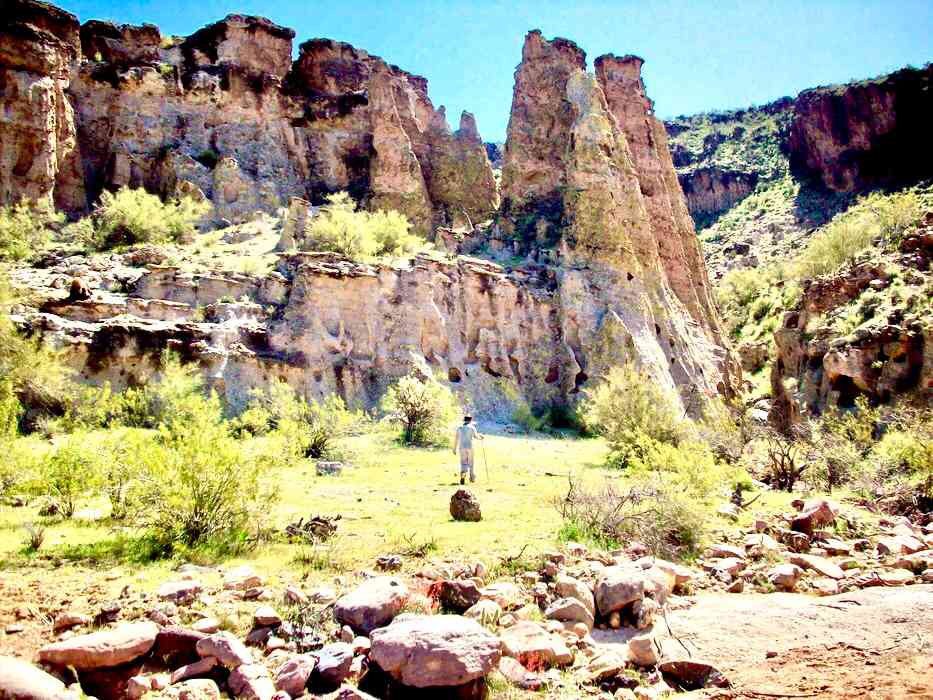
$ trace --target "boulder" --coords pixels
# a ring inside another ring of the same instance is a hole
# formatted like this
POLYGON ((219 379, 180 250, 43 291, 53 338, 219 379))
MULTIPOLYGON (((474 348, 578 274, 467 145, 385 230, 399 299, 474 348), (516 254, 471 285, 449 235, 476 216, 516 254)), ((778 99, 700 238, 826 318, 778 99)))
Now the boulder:
POLYGON ((583 675, 586 681, 591 684, 597 684, 602 681, 607 679, 616 677, 626 669, 626 659, 621 655, 611 650, 604 650, 597 653, 587 664, 584 670, 583 675))
POLYGON ((710 558, 718 558, 722 559, 731 558, 745 559, 746 553, 744 548, 723 543, 711 545, 707 554, 710 558))
POLYGON ((227 683, 229 688, 239 700, 271 700, 276 691, 267 669, 262 664, 242 664, 230 673, 227 683))
POLYGON ((274 682, 276 689, 284 691, 293 697, 298 697, 304 694, 304 690, 317 662, 316 658, 309 654, 303 654, 291 658, 277 669, 274 682))
POLYGON ((183 682, 177 689, 178 700, 221 700, 221 692, 215 681, 210 679, 194 679, 183 682))
POLYGON ((368 635, 375 629, 389 624, 407 602, 409 593, 407 587, 396 577, 383 576, 373 578, 361 584, 357 588, 338 599, 334 608, 334 615, 337 623, 349 625, 357 634, 368 635))
POLYGON ((220 663, 228 669, 233 670, 241 665, 254 663, 250 650, 232 634, 226 631, 222 631, 206 637, 197 642, 196 651, 202 657, 216 657, 220 663))
POLYGON ((803 572, 800 567, 790 563, 786 563, 773 567, 768 574, 768 581, 778 589, 788 591, 793 591, 803 572))
POLYGON ((659 660, 659 652, 653 636, 649 634, 641 634, 630 639, 628 643, 628 660, 637 666, 644 667, 651 667, 657 664, 659 660))
POLYGON ((566 575, 559 575, 554 582, 554 588, 558 595, 564 598, 573 598, 581 602, 590 614, 591 617, 595 619, 596 610, 594 597, 592 591, 589 587, 579 580, 566 575))
POLYGON ((597 582, 595 589, 595 602, 600 615, 606 616, 644 597, 645 586, 644 577, 642 573, 629 567, 621 567, 617 566, 605 569, 597 582))
POLYGON ((72 667, 79 671, 118 666, 134 660, 144 655, 153 647, 159 628, 151 622, 139 622, 120 625, 115 628, 84 635, 77 636, 42 647, 39 651, 39 657, 42 662, 63 667, 72 667))
POLYGON ((255 626, 274 627, 280 625, 282 621, 281 616, 270 606, 259 606, 254 612, 254 622, 255 626))
POLYGON ((902 585, 914 582, 915 576, 911 571, 904 569, 894 569, 878 571, 878 576, 883 585, 890 586, 902 585))
POLYGON ((822 576, 836 580, 841 580, 845 578, 845 572, 837 565, 825 558, 813 555, 801 554, 791 554, 788 558, 789 562, 802 568, 815 571, 822 576))
POLYGON ((197 652, 196 647, 197 643, 206 636, 205 632, 176 626, 160 628, 152 649, 152 655, 157 658, 164 659, 172 667, 192 663, 198 660, 200 656, 197 652))
POLYGON ((481 589, 481 596, 483 600, 491 600, 495 602, 504 610, 511 610, 519 607, 523 604, 523 599, 521 591, 517 585, 511 582, 505 581, 495 582, 481 589))
POLYGON ((912 554, 926 549, 926 544, 915 537, 908 535, 894 535, 896 536, 882 537, 878 538, 877 545, 877 550, 881 555, 895 554, 912 554))
POLYGON ((500 635, 503 654, 516 659, 524 666, 530 670, 540 670, 555 666, 563 666, 572 663, 573 657, 563 641, 550 634, 540 624, 530 621, 519 621, 514 625, 502 631, 500 635))
POLYGON ((502 609, 494 600, 481 600, 464 612, 464 616, 478 621, 482 624, 488 626, 495 625, 498 621, 502 614, 502 609))
POLYGON ((486 676, 498 663, 501 655, 499 640, 474 620, 454 615, 411 616, 373 632, 369 658, 383 670, 404 685, 417 688, 458 686, 486 676))
POLYGON ((69 698, 77 700, 78 694, 67 691, 65 686, 62 682, 40 669, 25 661, 13 657, 0 655, 0 698, 7 700, 65 700, 69 698))
POLYGON ((791 529, 811 536, 815 529, 821 528, 834 522, 839 512, 838 505, 826 499, 813 499, 806 502, 801 510, 793 519, 791 529))
POLYGON ((454 520, 463 521, 477 522, 482 519, 482 515, 480 505, 478 500, 472 492, 467 489, 458 489, 451 498, 449 507, 450 513, 454 520))
POLYGON ((730 682, 716 668, 709 664, 698 660, 672 660, 663 662, 658 666, 664 680, 675 688, 686 691, 698 690, 709 687, 718 687, 723 688, 730 687, 730 682))
POLYGON ((174 684, 190 679, 208 675, 212 672, 219 662, 217 658, 212 656, 208 656, 198 661, 177 668, 171 673, 170 682, 174 684))
POLYGON ((470 608, 480 601, 481 595, 480 589, 473 580, 446 580, 439 583, 439 600, 446 609, 458 612, 463 612, 470 608))
POLYGON ((53 631, 59 632, 79 626, 84 626, 90 624, 93 619, 88 615, 67 611, 57 615, 53 623, 53 631))
POLYGON ((317 663, 313 671, 314 680, 328 687, 338 687, 351 675, 351 667, 354 656, 353 648, 350 644, 342 642, 336 642, 326 645, 314 654, 317 656, 317 663))
POLYGON ((547 619, 556 620, 566 622, 579 622, 584 624, 591 630, 595 622, 593 614, 586 607, 583 603, 575 598, 560 598, 551 603, 545 611, 544 616, 547 619))

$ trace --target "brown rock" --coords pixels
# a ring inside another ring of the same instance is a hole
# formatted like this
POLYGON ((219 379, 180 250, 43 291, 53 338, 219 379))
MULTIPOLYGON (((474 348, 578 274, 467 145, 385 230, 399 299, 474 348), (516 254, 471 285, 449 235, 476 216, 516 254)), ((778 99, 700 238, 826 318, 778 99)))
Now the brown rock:
POLYGON ((275 688, 286 692, 293 697, 298 697, 302 695, 317 661, 316 657, 307 654, 292 657, 277 669, 275 676, 275 688))
POLYGON ((454 520, 476 522, 480 521, 482 517, 479 501, 473 493, 467 489, 461 489, 457 490, 451 498, 450 503, 450 513, 454 520))
POLYGON ((499 640, 474 621, 463 617, 448 615, 408 617, 373 632, 370 659, 404 685, 418 688, 459 686, 484 677, 497 666, 500 656, 499 640))
POLYGON ((338 623, 348 625, 357 633, 367 635, 375 629, 387 625, 401 610, 408 598, 408 589, 398 578, 385 576, 371 579, 363 583, 354 590, 338 599, 334 608, 334 615, 338 623))
POLYGON ((159 630, 155 624, 148 622, 122 624, 115 628, 84 635, 77 636, 42 647, 39 651, 40 661, 58 666, 73 667, 78 670, 87 670, 112 667, 127 663, 144 655, 152 648, 159 630))
POLYGON ((219 662, 228 669, 233 670, 241 665, 254 663, 251 652, 230 632, 222 631, 203 638, 196 643, 196 651, 202 657, 216 657, 219 662))
POLYGON ((809 569, 817 572, 822 576, 835 580, 841 580, 845 578, 845 573, 841 568, 829 560, 818 556, 803 554, 793 554, 787 557, 790 562, 805 569, 809 569))
POLYGON ((595 602, 600 615, 605 616, 643 598, 645 588, 644 577, 641 571, 623 567, 611 567, 604 570, 595 587, 595 602))
POLYGON ((77 694, 69 693, 62 682, 33 665, 19 659, 12 657, 0 655, 0 697, 11 700, 63 700, 70 698, 77 700, 77 694))
POLYGON ((530 670, 542 670, 556 665, 561 666, 571 663, 573 659, 564 642, 550 634, 537 623, 528 621, 521 621, 503 631, 500 635, 503 654, 516 659, 524 666, 530 670))
POLYGON ((811 536, 814 530, 833 523, 839 511, 838 505, 826 499, 815 499, 806 502, 802 510, 792 521, 791 529, 811 536))
POLYGON ((462 613, 480 601, 481 593, 479 588, 473 580, 445 580, 440 583, 439 599, 445 608, 453 611, 462 613))
POLYGON ((276 691, 276 689, 264 665, 258 664, 244 664, 239 666, 230 673, 227 684, 236 697, 246 700, 271 700, 276 691))
POLYGON ((520 663, 515 659, 504 655, 499 661, 498 670, 506 679, 511 684, 523 690, 538 691, 543 687, 544 683, 543 679, 537 674, 530 672, 520 663))

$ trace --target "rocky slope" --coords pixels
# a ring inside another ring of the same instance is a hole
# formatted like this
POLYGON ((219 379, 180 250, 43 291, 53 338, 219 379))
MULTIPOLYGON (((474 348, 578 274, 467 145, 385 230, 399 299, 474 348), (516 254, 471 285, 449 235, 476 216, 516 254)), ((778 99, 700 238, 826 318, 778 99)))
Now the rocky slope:
POLYGON ((871 80, 804 91, 794 99, 784 98, 758 108, 677 118, 666 122, 674 162, 692 214, 697 223, 712 276, 717 279, 730 269, 751 267, 787 257, 819 226, 850 204, 855 196, 878 187, 907 185, 930 176, 929 163, 933 142, 923 125, 933 110, 928 86, 933 66, 920 69, 908 68, 871 80))
MULTIPOLYGON (((475 411, 506 410, 515 396, 537 407, 572 402, 611 365, 634 361, 659 383, 693 398, 732 390, 738 370, 723 342, 695 232, 673 170, 663 127, 654 116, 640 76, 641 58, 602 56, 588 74, 584 52, 566 39, 545 40, 537 30, 528 34, 518 68, 502 176, 503 205, 493 226, 472 226, 495 212, 499 196, 483 143, 469 114, 453 134, 428 98, 426 82, 347 44, 318 39, 301 44, 298 61, 289 62, 292 33, 259 18, 232 15, 178 42, 157 42, 158 30, 87 22, 79 33, 75 18, 60 12, 62 34, 91 54, 68 64, 71 80, 59 79, 65 106, 73 104, 80 177, 64 182, 56 169, 34 195, 87 200, 102 188, 140 185, 159 192, 201 192, 212 200, 218 217, 234 220, 277 207, 288 198, 347 188, 370 206, 400 210, 427 232, 439 223, 437 242, 451 254, 479 250, 508 264, 475 258, 430 256, 389 264, 358 264, 312 253, 283 256, 273 275, 233 275, 206 268, 166 266, 160 253, 50 259, 43 271, 21 270, 15 281, 34 290, 38 302, 18 315, 19 322, 65 348, 84 379, 120 386, 149 378, 164 347, 177 347, 186 359, 195 360, 236 405, 254 387, 282 378, 312 398, 336 392, 349 401, 373 406, 391 381, 413 369, 445 379, 475 411), (73 276, 83 277, 96 292, 90 301, 67 302, 65 288, 73 276)), ((300 222, 315 211, 294 198, 283 226, 283 242, 300 239, 300 222)), ((15 26, 32 27, 29 12, 54 12, 43 5, 17 0, 15 26)), ((31 153, 25 139, 12 140, 13 152, 31 153)), ((45 35, 27 51, 58 45, 45 35)), ((10 194, 22 194, 27 188, 19 182, 10 194)), ((18 134, 15 121, 1 127, 18 134)))
POLYGON ((0 67, 4 119, 0 120, 0 203, 25 197, 50 199, 68 212, 86 211, 102 190, 123 186, 142 187, 160 194, 200 192, 214 203, 217 218, 241 222, 257 210, 273 212, 294 196, 318 200, 325 193, 346 189, 373 208, 395 208, 407 214, 421 231, 440 224, 488 218, 497 207, 495 181, 472 116, 463 114, 458 132, 449 130, 443 108, 435 109, 427 94, 427 82, 349 45, 322 39, 302 43, 297 61, 291 61, 294 32, 261 18, 232 15, 179 41, 163 39, 155 26, 116 25, 92 20, 80 25, 73 15, 33 0, 14 0, 6 6, 0 67))

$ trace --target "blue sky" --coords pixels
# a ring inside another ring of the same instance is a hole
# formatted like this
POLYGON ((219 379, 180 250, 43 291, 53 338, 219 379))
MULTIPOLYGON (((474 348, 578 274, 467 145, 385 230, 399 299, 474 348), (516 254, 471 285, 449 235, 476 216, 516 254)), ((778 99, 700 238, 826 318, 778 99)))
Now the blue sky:
POLYGON ((760 104, 814 86, 874 76, 908 64, 920 66, 933 59, 933 0, 599 0, 477 0, 473 2, 446 0, 191 0, 59 0, 59 5, 85 19, 107 19, 130 23, 152 22, 166 34, 187 34, 232 12, 262 15, 297 31, 295 46, 311 37, 326 37, 349 42, 428 79, 434 106, 444 104, 455 128, 462 108, 474 112, 485 140, 504 140, 510 105, 514 69, 519 62, 524 33, 538 27, 546 37, 562 36, 573 40, 587 52, 589 67, 601 53, 637 54, 646 59, 644 76, 659 117, 760 104))

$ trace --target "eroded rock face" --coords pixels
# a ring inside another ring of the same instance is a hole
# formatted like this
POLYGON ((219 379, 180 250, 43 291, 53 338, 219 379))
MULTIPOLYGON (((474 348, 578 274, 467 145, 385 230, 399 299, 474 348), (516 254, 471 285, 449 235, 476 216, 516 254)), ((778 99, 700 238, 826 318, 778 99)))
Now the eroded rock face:
POLYGON ((754 190, 758 180, 757 174, 711 168, 698 168, 679 176, 679 181, 685 196, 690 213, 696 215, 712 215, 728 210, 747 196, 754 190))
POLYGON ((140 187, 164 196, 201 193, 213 202, 217 219, 244 222, 257 210, 273 212, 296 196, 319 202, 324 194, 345 189, 370 208, 395 208, 407 214, 420 232, 430 233, 435 225, 487 219, 499 205, 492 170, 471 116, 465 113, 459 131, 451 134, 443 109, 435 110, 427 94, 427 82, 349 45, 319 39, 303 44, 298 62, 291 63, 293 31, 260 17, 231 15, 163 48, 159 29, 151 25, 133 26, 90 20, 79 29, 76 17, 33 0, 14 1, 0 51, 0 99, 5 105, 0 152, 0 204, 26 197, 51 199, 70 212, 84 211, 105 188, 140 187))
POLYGON ((933 94, 930 89, 933 66, 922 69, 905 69, 891 74, 880 81, 865 81, 840 87, 819 88, 801 93, 795 103, 796 113, 788 140, 791 168, 800 174, 816 177, 830 190, 849 192, 879 185, 910 182, 925 176, 927 163, 933 155, 933 140, 929 137, 928 116, 933 110, 933 94))

